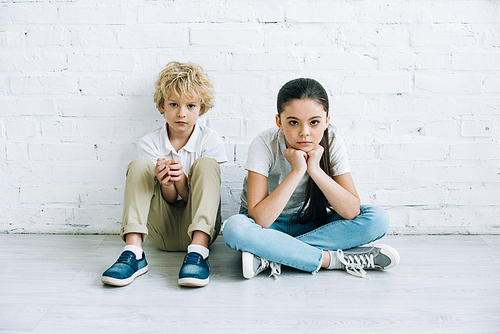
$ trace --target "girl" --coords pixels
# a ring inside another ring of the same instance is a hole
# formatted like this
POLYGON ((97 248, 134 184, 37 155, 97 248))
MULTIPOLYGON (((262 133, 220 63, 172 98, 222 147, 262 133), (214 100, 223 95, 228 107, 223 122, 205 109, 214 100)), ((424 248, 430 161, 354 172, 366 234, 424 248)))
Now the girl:
POLYGON ((248 172, 243 185, 240 214, 231 217, 225 224, 223 233, 226 244, 231 248, 242 251, 243 276, 248 280, 270 266, 273 278, 281 273, 281 264, 309 272, 314 274, 322 268, 331 269, 345 269, 348 273, 361 277, 365 276, 365 269, 390 269, 399 263, 399 254, 394 248, 382 244, 365 245, 384 236, 389 223, 387 214, 381 207, 360 204, 360 200, 349 171, 346 149, 341 138, 334 133, 335 128, 329 124, 329 102, 325 89, 314 79, 299 78, 288 82, 279 90, 277 101, 276 127, 263 131, 251 143, 245 168, 248 172))

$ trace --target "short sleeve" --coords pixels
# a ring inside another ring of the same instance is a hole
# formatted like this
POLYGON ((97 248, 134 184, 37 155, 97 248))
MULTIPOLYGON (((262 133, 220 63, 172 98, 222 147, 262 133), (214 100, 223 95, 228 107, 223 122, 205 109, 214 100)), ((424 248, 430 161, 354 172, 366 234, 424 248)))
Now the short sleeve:
POLYGON ((348 173, 350 172, 350 167, 349 167, 347 151, 343 140, 339 135, 334 135, 331 143, 330 150, 330 160, 332 165, 333 171, 333 176, 336 176, 348 173))
POLYGON ((138 143, 138 156, 139 158, 143 158, 151 160, 152 162, 156 164, 157 159, 160 157, 160 153, 158 147, 154 145, 154 142, 151 137, 154 136, 154 133, 150 133, 140 139, 138 143))
POLYGON ((260 135, 253 139, 250 145, 248 150, 247 161, 244 167, 247 171, 252 171, 267 177, 269 176, 269 173, 272 168, 273 157, 272 153, 268 144, 261 135, 260 135))
POLYGON ((218 136, 216 132, 212 130, 206 141, 203 149, 201 153, 201 157, 209 157, 214 159, 220 164, 227 162, 227 160, 224 143, 223 143, 222 139, 218 136))

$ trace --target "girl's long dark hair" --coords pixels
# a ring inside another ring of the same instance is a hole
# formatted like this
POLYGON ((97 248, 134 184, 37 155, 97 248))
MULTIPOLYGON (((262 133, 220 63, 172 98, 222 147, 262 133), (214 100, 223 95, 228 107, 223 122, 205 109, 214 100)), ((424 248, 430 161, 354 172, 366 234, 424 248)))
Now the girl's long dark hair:
MULTIPOLYGON (((327 92, 320 83, 313 79, 307 78, 298 78, 288 82, 279 90, 277 98, 277 107, 278 115, 281 115, 287 105, 294 99, 305 100, 310 99, 322 105, 328 116, 329 110, 329 104, 327 92)), ((324 195, 311 177, 309 180, 306 189, 304 204, 298 211, 298 219, 299 223, 305 224, 309 222, 313 222, 318 225, 323 225, 327 222, 327 217, 333 213, 333 209, 324 195)), ((320 161, 320 167, 327 175, 332 176, 333 172, 330 162, 330 149, 329 132, 327 127, 319 144, 325 149, 320 161)))

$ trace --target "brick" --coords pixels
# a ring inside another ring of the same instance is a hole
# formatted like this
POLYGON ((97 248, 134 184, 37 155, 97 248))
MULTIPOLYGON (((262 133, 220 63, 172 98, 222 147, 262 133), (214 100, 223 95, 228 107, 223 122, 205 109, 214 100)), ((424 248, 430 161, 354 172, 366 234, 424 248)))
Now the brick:
POLYGON ((380 159, 385 160, 396 161, 400 160, 419 161, 440 161, 446 158, 449 148, 447 144, 429 143, 399 143, 397 144, 384 144, 380 145, 380 159))
POLYGON ((388 214, 390 222, 389 229, 388 228, 389 231, 400 230, 407 226, 408 217, 407 216, 407 210, 398 210, 394 208, 387 208, 386 210, 388 214))
POLYGON ((260 75, 247 75, 243 77, 235 74, 233 75, 217 75, 212 77, 216 91, 220 92, 229 93, 248 93, 249 89, 251 89, 255 95, 262 92, 264 94, 270 92, 266 84, 266 79, 264 74, 260 75))
POLYGON ((31 116, 54 115, 55 113, 54 101, 47 99, 31 99, 9 100, 3 100, 0 96, 0 101, 2 116, 31 116))
POLYGON ((169 26, 162 29, 145 27, 141 27, 141 29, 132 29, 122 30, 118 32, 118 43, 122 48, 129 49, 152 49, 165 48, 184 47, 188 46, 189 38, 189 32, 187 28, 169 26))
POLYGON ((77 93, 77 88, 78 82, 77 78, 72 77, 52 76, 27 76, 22 77, 11 77, 10 82, 12 93, 17 94, 60 94, 62 93, 73 94, 77 93))
POLYGON ((47 28, 27 29, 25 35, 26 43, 31 47, 39 47, 43 48, 52 47, 68 47, 70 44, 70 32, 61 27, 57 26, 52 26, 48 30, 47 28))
POLYGON ((427 180, 431 182, 440 183, 445 183, 460 184, 478 182, 493 182, 500 183, 500 173, 497 172, 494 166, 488 165, 477 166, 472 164, 466 165, 462 164, 458 165, 449 165, 430 163, 432 164, 425 165, 419 164, 415 165, 413 172, 416 177, 423 180, 427 180))
POLYGON ((137 11, 137 20, 139 24, 150 24, 151 22, 160 23, 182 23, 207 22, 207 13, 210 8, 201 3, 197 4, 188 4, 166 3, 164 4, 156 4, 148 6, 140 6, 137 11))
POLYGON ((464 52, 459 53, 452 53, 452 68, 456 70, 482 71, 484 70, 489 71, 500 70, 500 53, 484 52, 480 53, 464 52))
MULTIPOLYGON (((143 123, 133 120, 122 120, 118 119, 112 121, 113 127, 113 134, 115 138, 119 137, 132 138, 139 138, 149 131, 145 129, 143 123)), ((109 136, 108 135, 108 131, 101 134, 105 137, 109 136)), ((109 124, 104 123, 108 126, 109 131, 109 124)))
POLYGON ((126 80, 124 80, 119 89, 120 94, 124 96, 153 96, 154 92, 154 82, 152 78, 129 78, 126 80))
POLYGON ((436 94, 477 94, 481 93, 481 87, 482 81, 481 76, 477 75, 445 74, 447 75, 425 75, 415 74, 415 89, 416 93, 423 94, 429 93, 436 94))
POLYGON ((255 138, 258 134, 266 129, 276 127, 275 117, 269 117, 271 118, 260 120, 247 120, 244 122, 246 131, 246 138, 249 138, 249 140, 255 138))
POLYGON ((9 207, 11 205, 15 203, 18 203, 19 199, 19 189, 14 187, 7 187, 3 186, 1 187, 0 188, 0 203, 4 204, 5 207, 9 207))
POLYGON ((254 6, 255 11, 254 16, 259 22, 263 23, 267 23, 284 22, 285 20, 285 6, 282 4, 275 4, 266 2, 258 6, 254 6))
POLYGON ((190 45, 220 46, 229 45, 262 46, 264 41, 263 35, 259 29, 217 29, 209 28, 205 29, 195 28, 191 28, 190 33, 190 45))
POLYGON ((68 55, 68 70, 73 71, 71 72, 78 71, 98 71, 99 67, 100 60, 100 56, 96 54, 85 54, 73 53, 68 55))
POLYGON ((16 142, 7 142, 6 145, 6 160, 9 161, 18 163, 23 162, 23 163, 27 161, 28 159, 27 143, 23 142, 22 143, 16 142))
POLYGON ((82 95, 101 95, 99 96, 108 95, 118 95, 119 90, 124 79, 121 77, 104 77, 84 77, 79 80, 80 81, 79 90, 82 95))
POLYGON ((470 98, 457 98, 457 111, 458 115, 500 115, 500 98, 494 97, 482 97, 480 98, 474 97, 470 98))
POLYGON ((426 123, 424 127, 424 132, 426 137, 450 138, 456 138, 460 137, 460 123, 456 120, 443 120, 441 121, 437 121, 426 123))
POLYGON ((23 48, 21 47, 25 46, 26 40, 26 36, 24 32, 17 30, 15 31, 0 31, 0 47, 4 48, 3 49, 3 50, 23 48))
MULTIPOLYGON (((42 186, 47 184, 50 180, 49 175, 52 175, 52 166, 49 164, 36 164, 26 163, 21 165, 16 164, 12 164, 6 165, 2 172, 4 172, 6 178, 9 178, 11 185, 18 187, 27 184, 34 185, 38 185, 42 186)), ((0 180, 1 183, 1 177, 0 180)))
POLYGON ((11 72, 15 72, 18 74, 44 72, 60 72, 68 68, 68 63, 66 54, 57 53, 57 54, 48 52, 31 54, 26 52, 21 53, 9 52, 2 52, 0 55, 0 71, 11 72))
POLYGON ((89 161, 96 160, 94 148, 91 144, 69 143, 30 143, 28 147, 28 152, 30 160, 35 161, 89 161))
POLYGON ((450 227, 467 227, 473 225, 476 219, 473 212, 469 212, 464 210, 458 210, 450 208, 441 208, 443 209, 425 210, 411 210, 408 212, 409 216, 409 226, 414 226, 430 228, 437 228, 441 230, 450 230, 450 227))
POLYGON ((384 71, 394 71, 395 69, 406 70, 443 70, 451 67, 451 60, 452 56, 448 53, 428 52, 414 52, 410 53, 405 51, 406 52, 385 52, 378 57, 379 64, 378 69, 384 71))
POLYGON ((409 45, 409 38, 408 33, 402 25, 386 25, 374 24, 370 25, 353 25, 341 26, 339 29, 339 40, 349 46, 375 46, 379 47, 384 46, 405 45, 409 45))
POLYGON ((342 3, 332 2, 327 4, 317 4, 297 5, 291 4, 287 6, 286 13, 286 18, 287 22, 316 23, 350 22, 356 20, 356 8, 353 4, 347 3, 342 3))
POLYGON ((441 118, 441 115, 451 115, 455 113, 456 107, 458 104, 455 98, 447 98, 446 96, 437 98, 433 97, 420 97, 422 96, 402 97, 399 96, 395 97, 389 97, 374 101, 368 100, 370 104, 366 106, 369 111, 372 103, 376 104, 375 107, 379 107, 383 115, 389 114, 393 114, 394 116, 399 115, 406 118, 411 117, 410 119, 415 119, 415 117, 420 117, 423 119, 428 119, 430 115, 437 115, 441 118), (380 106, 377 105, 379 102, 380 106))
POLYGON ((330 104, 331 122, 335 123, 335 119, 336 119, 338 115, 364 116, 366 111, 367 101, 366 97, 358 97, 348 96, 342 95, 344 96, 336 96, 329 99, 330 104))
POLYGON ((211 119, 208 125, 211 129, 215 130, 219 135, 224 134, 225 137, 240 137, 242 134, 242 123, 240 118, 228 118, 230 119, 219 120, 215 119, 211 119))
MULTIPOLYGON (((346 144, 346 149, 347 147, 348 154, 350 161, 353 160, 361 160, 365 161, 368 159, 375 159, 377 151, 377 149, 375 145, 356 144, 346 144)), ((372 165, 371 169, 374 169, 372 165)))
POLYGON ((487 137, 493 135, 495 129, 495 125, 493 120, 463 120, 462 123, 462 136, 467 137, 487 137))
POLYGON ((345 79, 342 85, 344 93, 349 94, 355 93, 374 94, 385 94, 408 93, 409 91, 410 78, 407 76, 353 76, 345 78, 345 79))
POLYGON ((416 188, 418 189, 402 190, 377 190, 375 194, 375 199, 374 203, 377 205, 388 206, 435 206, 444 204, 446 192, 443 189, 437 188, 430 191, 429 188, 416 188))
POLYGON ((126 22, 125 14, 123 12, 123 6, 94 6, 90 7, 82 6, 62 6, 58 8, 59 15, 59 19, 58 21, 64 24, 70 24, 74 25, 76 24, 91 25, 95 24, 100 25, 110 25, 125 24, 126 22))
POLYGON ((270 47, 286 47, 309 46, 329 46, 333 45, 337 35, 337 32, 333 29, 323 26, 313 26, 303 25, 297 26, 283 25, 267 25, 262 28, 264 36, 264 45, 270 47))
POLYGON ((127 104, 126 101, 106 99, 100 99, 90 98, 88 99, 78 99, 62 100, 58 102, 58 108, 63 116, 96 116, 100 117, 113 116, 120 116, 126 108, 127 104))
POLYGON ((405 120, 401 121, 397 120, 399 121, 394 121, 390 123, 391 134, 394 136, 409 135, 407 134, 418 135, 424 135, 424 122, 421 120, 405 120))
MULTIPOLYGON (((83 207, 87 206, 102 205, 122 205, 123 201, 124 187, 124 182, 118 187, 97 187, 86 187, 84 191, 80 193, 79 198, 83 207)), ((126 173, 123 171, 123 175, 126 173)))
POLYGON ((478 187, 472 186, 460 189, 450 189, 450 190, 447 196, 446 203, 448 205, 464 205, 493 206, 498 206, 500 203, 500 188, 497 184, 486 187, 478 187))
POLYGON ((10 121, 5 126, 6 130, 6 134, 10 141, 15 140, 19 138, 29 138, 38 136, 39 134, 38 126, 36 121, 10 121))
POLYGON ((416 25, 414 27, 410 27, 410 46, 417 47, 423 47, 427 48, 432 47, 444 47, 448 48, 465 47, 469 48, 475 46, 483 45, 489 30, 479 26, 465 25, 460 24, 454 25, 436 24, 426 26, 416 25))
POLYGON ((118 48, 119 46, 117 38, 117 31, 120 29, 118 28, 108 26, 105 30, 98 26, 91 25, 89 26, 73 26, 70 32, 71 45, 74 47, 99 48, 118 48))
POLYGON ((486 77, 484 81, 485 91, 487 93, 500 93, 500 77, 486 77))
POLYGON ((269 53, 252 54, 248 53, 234 53, 233 56, 231 69, 237 71, 245 70, 250 71, 254 70, 269 71, 299 70, 300 70, 301 66, 299 57, 294 57, 289 54, 269 53))
POLYGON ((71 138, 75 130, 75 124, 73 121, 66 119, 61 119, 59 120, 49 120, 41 122, 41 131, 44 138, 56 138, 60 140, 63 139, 71 138))
POLYGON ((58 203, 75 204, 79 202, 79 198, 81 187, 71 187, 67 185, 62 186, 22 186, 20 189, 20 203, 58 203))
POLYGON ((235 162, 239 163, 243 165, 246 164, 249 145, 248 143, 243 143, 245 144, 235 144, 235 162))
POLYGON ((36 5, 38 6, 19 4, 10 4, 6 6, 2 6, 0 13, 0 21, 3 24, 14 24, 18 25, 27 24, 50 24, 58 21, 58 8, 54 6, 36 5))
POLYGON ((492 2, 488 3, 474 3, 473 4, 461 3, 455 6, 445 5, 434 5, 430 7, 430 12, 433 22, 442 23, 464 23, 487 22, 496 23, 500 21, 500 14, 498 10, 498 6, 492 2))
POLYGON ((99 65, 98 69, 100 72, 115 71, 130 71, 134 69, 135 64, 135 60, 134 56, 126 54, 101 54, 99 57, 99 65))
POLYGON ((500 159, 500 144, 494 143, 465 143, 461 144, 457 144, 451 145, 450 156, 452 159, 461 160, 496 160, 500 159))
POLYGON ((365 2, 357 8, 357 14, 359 22, 366 23, 400 24, 404 23, 417 24, 427 24, 431 22, 431 18, 426 7, 421 5, 416 5, 409 3, 383 3, 379 4, 375 3, 365 2))
POLYGON ((306 54, 306 68, 312 69, 333 70, 355 69, 356 70, 376 70, 377 66, 376 60, 366 55, 361 55, 353 53, 323 53, 319 54, 306 54))

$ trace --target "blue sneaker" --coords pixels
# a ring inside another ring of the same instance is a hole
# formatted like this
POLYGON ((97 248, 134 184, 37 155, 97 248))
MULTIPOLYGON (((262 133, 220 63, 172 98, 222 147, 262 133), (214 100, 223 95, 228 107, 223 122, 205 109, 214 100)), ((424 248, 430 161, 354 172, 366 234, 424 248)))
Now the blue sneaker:
POLYGON ((209 282, 209 265, 208 258, 204 259, 202 255, 195 252, 187 253, 184 259, 183 264, 179 272, 178 284, 182 286, 197 287, 201 287, 206 286, 209 282))
POLYGON ((117 261, 108 269, 104 272, 101 279, 103 283, 110 285, 117 286, 124 286, 130 284, 137 277, 144 274, 148 271, 148 266, 144 251, 141 260, 137 260, 135 254, 130 251, 123 251, 117 261))

